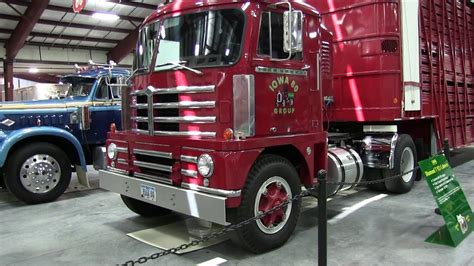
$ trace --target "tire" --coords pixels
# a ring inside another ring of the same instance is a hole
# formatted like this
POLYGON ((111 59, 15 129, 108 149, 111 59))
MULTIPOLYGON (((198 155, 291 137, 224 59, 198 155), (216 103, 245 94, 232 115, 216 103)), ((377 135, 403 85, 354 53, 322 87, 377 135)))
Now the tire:
POLYGON ((143 217, 156 217, 165 215, 171 213, 171 210, 170 210, 157 206, 141 201, 122 195, 121 196, 123 202, 130 210, 143 217))
MULTIPOLYGON (((385 178, 397 175, 411 170, 416 167, 417 161, 417 154, 415 145, 412 139, 409 135, 404 134, 399 137, 396 145, 394 155, 394 169, 387 169, 383 171, 385 178)), ((385 184, 387 191, 394 193, 400 194, 409 192, 412 188, 414 184, 416 177, 416 171, 415 171, 396 179, 385 180, 385 184)))
MULTIPOLYGON (((236 220, 239 222, 248 219, 257 215, 259 210, 263 211, 279 204, 289 198, 293 197, 301 192, 301 184, 296 170, 290 162, 283 157, 272 155, 263 155, 252 168, 248 176, 245 186, 242 191, 242 199, 241 204, 236 211, 236 220), (256 209, 258 202, 261 207, 257 211, 256 209), (267 191, 267 195, 271 195, 275 197, 267 197, 264 191, 267 191), (291 194, 286 190, 290 190, 291 194)), ((299 217, 301 202, 297 201, 289 205, 280 212, 277 211, 268 216, 241 228, 236 231, 237 241, 242 247, 254 253, 262 253, 281 246, 287 241, 295 229, 297 221, 299 217)))
POLYGON ((70 161, 67 155, 59 148, 51 143, 31 143, 30 145, 21 147, 17 150, 7 159, 5 171, 5 184, 9 191, 13 194, 20 200, 28 204, 36 204, 50 202, 55 200, 62 195, 69 185, 71 178, 71 172, 72 170, 70 161))
MULTIPOLYGON (((373 181, 380 180, 383 178, 383 174, 381 169, 379 169, 369 168, 365 167, 364 172, 365 177, 367 181, 373 181)), ((380 183, 371 184, 367 185, 368 188, 375 191, 379 191, 381 192, 386 191, 385 183, 383 182, 378 182, 380 183)))

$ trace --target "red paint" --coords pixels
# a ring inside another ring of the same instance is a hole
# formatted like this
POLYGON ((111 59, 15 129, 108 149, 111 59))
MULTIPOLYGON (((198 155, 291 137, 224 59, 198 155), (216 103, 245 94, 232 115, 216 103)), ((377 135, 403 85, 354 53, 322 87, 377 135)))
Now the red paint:
MULTIPOLYGON (((288 193, 283 186, 278 187, 276 183, 270 183, 266 188, 266 193, 261 196, 259 204, 259 211, 266 212, 273 208, 288 200, 288 193)), ((284 215, 287 208, 282 208, 268 215, 261 219, 262 223, 266 226, 274 225, 279 223, 284 220, 284 215)))

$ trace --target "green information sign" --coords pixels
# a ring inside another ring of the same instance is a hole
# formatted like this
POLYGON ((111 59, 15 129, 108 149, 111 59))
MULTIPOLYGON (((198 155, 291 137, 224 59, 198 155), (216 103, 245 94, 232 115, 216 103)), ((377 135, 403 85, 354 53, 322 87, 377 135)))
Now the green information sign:
POLYGON ((456 178, 452 169, 443 154, 429 159, 419 162, 419 165, 427 181, 446 224, 426 239, 427 242, 447 245, 455 247, 470 234, 474 226, 474 216, 466 198, 456 178))

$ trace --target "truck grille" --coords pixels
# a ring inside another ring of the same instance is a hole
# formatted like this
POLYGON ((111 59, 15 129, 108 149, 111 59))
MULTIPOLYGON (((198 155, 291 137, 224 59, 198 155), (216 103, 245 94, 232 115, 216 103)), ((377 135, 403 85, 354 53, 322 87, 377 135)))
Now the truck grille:
POLYGON ((140 134, 155 136, 163 135, 168 136, 186 136, 215 137, 217 132, 187 131, 180 131, 180 124, 193 124, 216 123, 216 116, 180 116, 180 109, 190 109, 215 108, 215 101, 179 101, 179 94, 213 93, 215 90, 215 86, 186 86, 160 89, 150 86, 143 90, 132 92, 131 96, 136 98, 136 103, 130 107, 136 109, 136 116, 130 118, 138 124, 134 131, 140 134))
POLYGON ((135 172, 135 176, 141 178, 164 183, 172 183, 171 176, 174 162, 172 153, 154 151, 148 150, 138 149, 134 149, 133 153, 135 156, 135 160, 132 162, 138 171, 135 172))

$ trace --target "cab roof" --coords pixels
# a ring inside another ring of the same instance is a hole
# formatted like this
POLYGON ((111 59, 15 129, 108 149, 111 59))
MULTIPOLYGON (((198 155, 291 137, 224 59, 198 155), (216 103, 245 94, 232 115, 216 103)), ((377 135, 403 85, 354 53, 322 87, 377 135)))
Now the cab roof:
MULTIPOLYGON (((231 4, 246 3, 258 3, 266 5, 271 4, 277 3, 283 1, 267 0, 202 0, 198 1, 180 0, 174 0, 173 2, 164 5, 160 5, 156 11, 146 18, 143 24, 146 24, 157 19, 159 17, 168 14, 176 12, 180 12, 192 9, 208 6, 215 6, 231 4)), ((304 13, 316 16, 320 15, 316 8, 310 5, 303 0, 299 0, 297 1, 288 1, 292 4, 293 8, 300 10, 304 13)))

